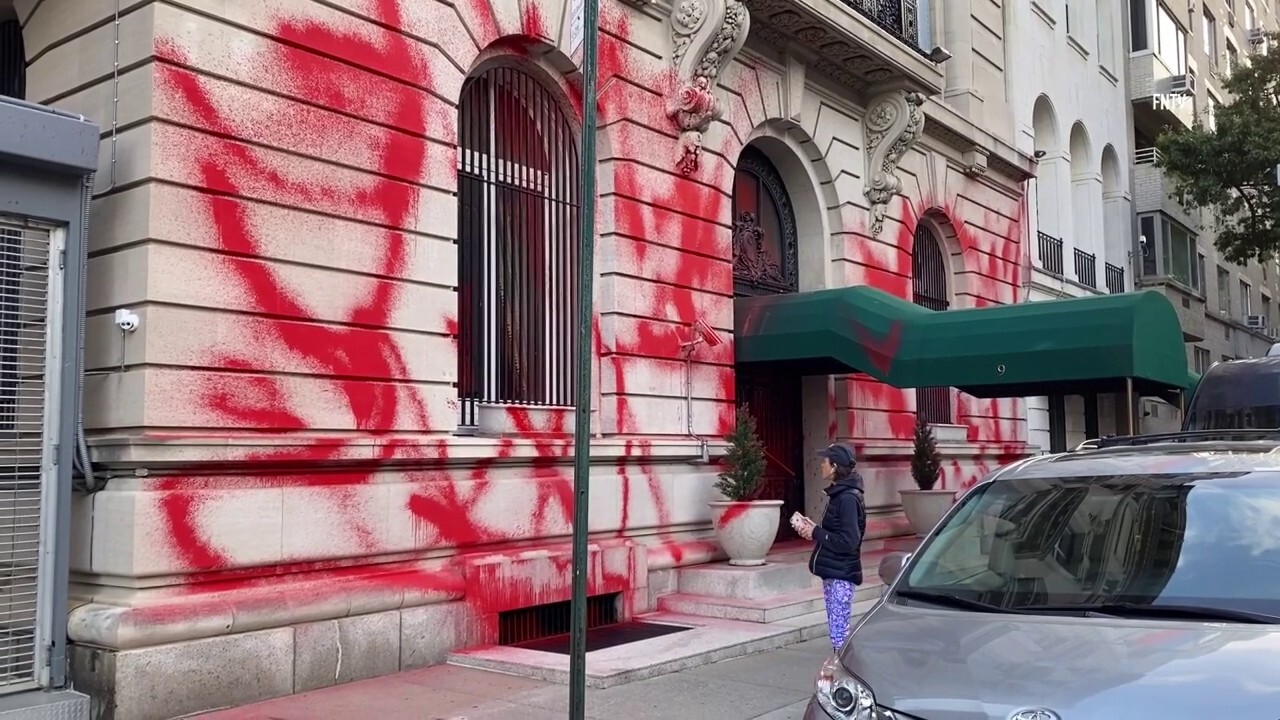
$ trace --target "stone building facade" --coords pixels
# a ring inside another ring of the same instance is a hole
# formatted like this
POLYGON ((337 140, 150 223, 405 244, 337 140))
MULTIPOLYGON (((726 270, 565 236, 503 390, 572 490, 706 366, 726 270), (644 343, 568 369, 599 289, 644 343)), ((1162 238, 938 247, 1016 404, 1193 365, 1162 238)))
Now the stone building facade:
MULTIPOLYGON (((1130 231, 1132 212, 1128 162, 1132 149, 1126 55, 1126 13, 1116 2, 1079 2, 1055 3, 1032 0, 1025 3, 1007 3, 1006 10, 1022 31, 1011 34, 1005 53, 1018 61, 1011 64, 1010 79, 1020 148, 1039 157, 1037 177, 1032 181, 1029 196, 1033 265, 1026 299, 1036 301, 1127 292, 1133 289, 1130 231)), ((1120 432, 1126 422, 1123 397, 1110 394, 1028 398, 1029 441, 1042 451, 1064 451, 1091 437, 1120 432)))
POLYGON ((252 0, 13 0, 26 49, 26 98, 84 114, 105 128, 91 227, 85 420, 101 490, 76 497, 70 630, 77 682, 126 717, 171 716, 441 661, 448 649, 496 642, 502 612, 568 599, 574 356, 592 353, 592 594, 618 594, 626 615, 652 608, 655 572, 718 558, 707 514, 721 441, 741 400, 782 397, 773 447, 788 478, 769 490, 814 513, 822 498, 812 451, 837 438, 855 443, 868 486, 872 538, 906 533, 897 490, 909 486, 910 432, 920 407, 943 440, 944 487, 961 489, 1029 448, 1022 400, 980 400, 949 389, 897 390, 858 376, 776 379, 734 372, 734 296, 867 285, 938 308, 978 307, 1024 300, 1029 265, 1026 184, 1035 167, 1023 129, 1035 98, 1009 98, 1007 16, 992 2, 878 3, 890 13, 797 2, 601 3, 594 340, 590 348, 572 343, 582 97, 574 3, 555 0, 252 0), (137 331, 121 333, 111 318, 122 307, 139 315, 137 331))

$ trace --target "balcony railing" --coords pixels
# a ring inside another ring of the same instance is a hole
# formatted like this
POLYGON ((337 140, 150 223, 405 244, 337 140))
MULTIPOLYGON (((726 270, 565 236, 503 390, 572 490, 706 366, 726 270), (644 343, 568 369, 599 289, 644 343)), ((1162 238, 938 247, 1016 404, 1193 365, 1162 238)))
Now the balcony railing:
POLYGON ((927 57, 928 51, 920 47, 918 24, 918 0, 841 0, 848 6, 920 54, 927 57))
POLYGON ((1134 161, 1136 165, 1158 165, 1163 159, 1161 154, 1157 148, 1151 147, 1147 148, 1140 148, 1134 151, 1134 161))
POLYGON ((1108 292, 1112 294, 1124 293, 1126 291, 1125 284, 1125 271, 1123 267, 1117 266, 1110 263, 1105 263, 1105 283, 1108 292))
POLYGON ((1079 249, 1074 249, 1074 268, 1077 281, 1086 286, 1092 288, 1097 288, 1096 257, 1094 254, 1085 252, 1079 249))
POLYGON ((1043 232, 1038 232, 1038 256, 1041 268, 1049 273, 1061 276, 1064 275, 1064 255, 1063 240, 1049 235, 1043 232))

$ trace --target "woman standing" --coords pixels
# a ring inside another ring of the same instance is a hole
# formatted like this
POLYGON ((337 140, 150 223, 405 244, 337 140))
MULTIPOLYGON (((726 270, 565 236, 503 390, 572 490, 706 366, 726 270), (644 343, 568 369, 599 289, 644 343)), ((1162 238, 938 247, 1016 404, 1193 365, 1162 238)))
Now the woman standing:
POLYGON ((834 652, 839 652, 849 633, 855 589, 863 581, 860 548, 866 525, 863 480, 855 470, 856 462, 853 451, 844 444, 833 444, 819 452, 823 478, 831 483, 826 489, 828 503, 820 525, 807 518, 800 518, 797 529, 801 536, 815 543, 809 563, 810 572, 822 579, 830 636, 834 652))

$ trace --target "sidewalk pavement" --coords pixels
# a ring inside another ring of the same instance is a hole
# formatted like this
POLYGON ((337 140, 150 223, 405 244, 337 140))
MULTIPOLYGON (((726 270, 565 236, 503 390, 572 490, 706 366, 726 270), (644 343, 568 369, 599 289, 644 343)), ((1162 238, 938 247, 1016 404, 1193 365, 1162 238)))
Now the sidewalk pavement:
MULTIPOLYGON (((525 678, 445 665, 440 665, 332 687, 237 708, 198 715, 201 720, 500 720, 513 717, 529 720, 564 720, 568 713, 568 687, 525 678)), ((823 637, 786 647, 602 690, 587 689, 587 716, 595 720, 688 720, 692 718, 715 718, 719 720, 801 720, 819 667, 830 654, 829 640, 823 637)))

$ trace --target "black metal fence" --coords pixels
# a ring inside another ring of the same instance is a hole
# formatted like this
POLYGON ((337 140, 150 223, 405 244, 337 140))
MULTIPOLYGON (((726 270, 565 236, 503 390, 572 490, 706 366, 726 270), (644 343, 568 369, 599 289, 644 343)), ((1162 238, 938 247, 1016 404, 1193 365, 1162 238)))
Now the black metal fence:
POLYGON ((1094 254, 1083 251, 1079 249, 1074 249, 1073 256, 1075 274, 1078 282, 1091 288, 1097 288, 1096 257, 1094 254))
POLYGON ((922 55, 927 55, 927 50, 920 47, 919 28, 919 13, 917 0, 841 0, 848 6, 922 55))
POLYGON ((538 80, 516 68, 501 65, 470 79, 463 89, 459 111, 458 224, 459 267, 458 378, 462 426, 474 426, 478 403, 568 406, 574 403, 575 307, 580 191, 576 136, 558 101, 538 80))
POLYGON ((1112 294, 1124 293, 1126 291, 1125 278, 1125 272, 1124 268, 1110 263, 1105 263, 1105 282, 1107 291, 1112 294))
POLYGON ((1049 235, 1043 232, 1038 232, 1038 257, 1042 269, 1049 273, 1061 276, 1064 275, 1064 259, 1063 240, 1049 235))

